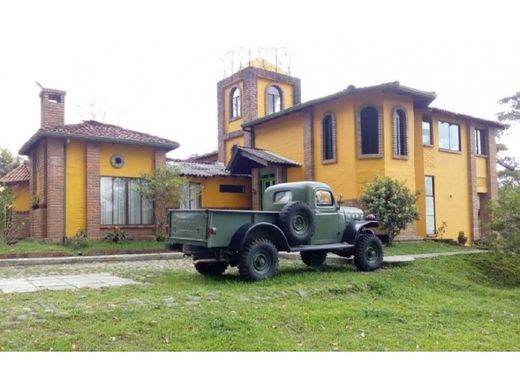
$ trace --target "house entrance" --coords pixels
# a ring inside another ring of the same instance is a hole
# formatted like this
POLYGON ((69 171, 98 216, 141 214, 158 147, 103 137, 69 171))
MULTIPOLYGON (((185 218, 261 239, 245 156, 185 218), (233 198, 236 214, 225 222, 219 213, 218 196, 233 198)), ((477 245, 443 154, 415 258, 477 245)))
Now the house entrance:
POLYGON ((260 182, 261 191, 260 196, 260 203, 262 206, 263 202, 263 198, 265 190, 270 186, 275 184, 275 175, 272 173, 268 174, 265 174, 261 175, 260 182))

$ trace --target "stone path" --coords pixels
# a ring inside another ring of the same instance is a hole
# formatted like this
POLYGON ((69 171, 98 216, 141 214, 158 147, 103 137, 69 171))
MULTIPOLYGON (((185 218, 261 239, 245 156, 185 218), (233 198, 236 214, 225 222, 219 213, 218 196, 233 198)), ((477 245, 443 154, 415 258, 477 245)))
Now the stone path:
POLYGON ((98 273, 94 274, 66 275, 42 276, 34 276, 19 278, 0 278, 0 290, 4 293, 27 292, 32 292, 40 290, 58 290, 77 289, 86 287, 90 288, 113 287, 140 283, 133 280, 121 278, 108 273, 98 273))

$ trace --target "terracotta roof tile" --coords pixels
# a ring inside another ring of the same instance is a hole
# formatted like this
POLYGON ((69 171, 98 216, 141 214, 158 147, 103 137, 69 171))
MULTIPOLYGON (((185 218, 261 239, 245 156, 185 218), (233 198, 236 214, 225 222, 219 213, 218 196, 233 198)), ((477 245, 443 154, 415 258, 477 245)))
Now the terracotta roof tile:
POLYGON ((40 139, 47 136, 64 137, 76 139, 116 142, 143 145, 148 145, 172 150, 180 147, 177 142, 144 133, 123 128, 119 126, 112 125, 99 122, 93 120, 89 120, 78 124, 72 124, 48 128, 41 128, 24 144, 20 150, 20 154, 26 154, 35 143, 40 139))
POLYGON ((30 177, 29 170, 27 166, 23 163, 18 166, 9 172, 1 178, 0 177, 0 182, 5 183, 12 183, 29 181, 30 177))

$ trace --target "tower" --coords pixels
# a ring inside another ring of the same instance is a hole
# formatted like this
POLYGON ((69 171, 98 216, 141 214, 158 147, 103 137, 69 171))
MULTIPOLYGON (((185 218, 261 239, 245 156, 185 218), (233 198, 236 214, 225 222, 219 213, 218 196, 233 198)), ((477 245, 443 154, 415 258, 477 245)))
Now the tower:
POLYGON ((232 146, 236 145, 248 147, 254 147, 254 134, 242 128, 242 124, 260 117, 266 116, 300 103, 301 99, 301 90, 300 79, 291 76, 277 66, 263 59, 248 60, 247 65, 217 83, 218 131, 218 160, 225 163, 229 161, 232 146))

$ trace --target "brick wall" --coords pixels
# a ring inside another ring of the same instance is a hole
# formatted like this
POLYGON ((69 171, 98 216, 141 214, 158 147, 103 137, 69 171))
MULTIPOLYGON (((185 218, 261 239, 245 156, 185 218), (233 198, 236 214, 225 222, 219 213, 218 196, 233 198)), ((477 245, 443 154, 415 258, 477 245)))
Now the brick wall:
POLYGON ((58 242, 62 241, 65 235, 65 145, 63 139, 47 138, 47 173, 47 238, 54 242, 58 242))
POLYGON ((31 234, 30 214, 29 210, 25 212, 16 212, 13 214, 12 221, 13 227, 12 234, 13 238, 18 239, 22 239, 29 238, 31 234))
POLYGON ((88 142, 86 146, 86 175, 87 187, 86 208, 86 228, 88 237, 92 239, 98 239, 102 237, 100 230, 100 174, 100 147, 99 143, 92 142, 88 142))

